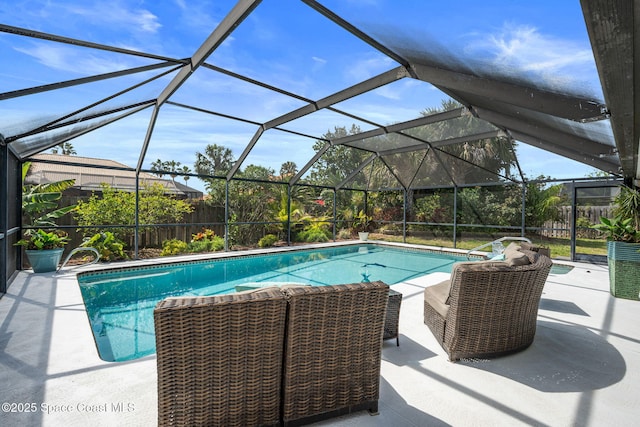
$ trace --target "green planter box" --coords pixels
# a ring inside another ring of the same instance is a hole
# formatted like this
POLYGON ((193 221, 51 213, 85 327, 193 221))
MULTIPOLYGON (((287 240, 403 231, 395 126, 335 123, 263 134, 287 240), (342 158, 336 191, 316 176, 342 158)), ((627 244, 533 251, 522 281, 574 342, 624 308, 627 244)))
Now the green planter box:
POLYGON ((56 270, 64 250, 62 247, 58 249, 38 250, 24 250, 35 273, 51 272, 56 270))
POLYGON ((608 241, 608 258, 610 285, 610 291, 613 296, 620 298, 635 300, 640 300, 640 251, 640 243, 631 243, 612 241, 608 241))

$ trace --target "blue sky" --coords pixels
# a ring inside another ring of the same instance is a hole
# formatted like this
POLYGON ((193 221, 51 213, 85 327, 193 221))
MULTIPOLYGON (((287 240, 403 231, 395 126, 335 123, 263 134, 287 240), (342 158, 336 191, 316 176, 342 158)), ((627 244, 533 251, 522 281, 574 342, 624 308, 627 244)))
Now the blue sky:
MULTIPOLYGON (((578 0, 510 1, 334 0, 320 2, 355 26, 406 50, 438 51, 456 58, 467 58, 471 67, 498 68, 525 75, 542 86, 566 88, 602 100, 596 69, 578 0)), ((300 2, 292 0, 265 0, 211 56, 208 62, 315 101, 399 65, 300 2)), ((234 1, 141 0, 89 1, 22 1, 0 4, 0 23, 175 58, 189 57, 234 5, 234 1)), ((0 71, 0 93, 149 64, 150 60, 0 33, 0 56, 4 65, 0 71)), ((147 168, 154 159, 175 160, 193 168, 194 153, 213 143, 229 146, 238 158, 256 130, 256 126, 166 106, 162 110, 144 163, 147 168)), ((302 106, 303 102, 200 68, 172 99, 261 123, 302 106)), ((149 73, 0 101, 0 132, 7 135, 45 117, 57 117, 153 75, 149 73)), ((445 95, 425 82, 403 79, 370 93, 341 103, 338 107, 384 125, 415 118, 426 108, 439 106, 445 95)), ((150 116, 150 109, 71 142, 80 156, 110 158, 135 167, 150 116)), ((283 161, 292 160, 302 167, 313 154, 313 140, 271 130, 265 134, 245 163, 261 164, 277 170, 283 161)), ((542 174, 557 178, 582 177, 594 169, 520 144, 523 171, 531 178, 542 174)), ((287 124, 286 128, 318 137, 335 126, 349 126, 355 121, 325 110, 287 124)), ((169 80, 168 76, 114 101, 110 105, 154 98, 169 80)), ((357 123, 366 131, 367 124, 357 123)))

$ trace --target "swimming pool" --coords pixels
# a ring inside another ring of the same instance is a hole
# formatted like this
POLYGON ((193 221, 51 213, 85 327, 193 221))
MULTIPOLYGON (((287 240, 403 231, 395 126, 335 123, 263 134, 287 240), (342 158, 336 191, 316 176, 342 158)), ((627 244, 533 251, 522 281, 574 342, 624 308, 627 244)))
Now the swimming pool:
POLYGON ((155 353, 153 310, 156 304, 163 299, 172 296, 224 294, 235 291, 235 286, 250 282, 294 282, 319 286, 331 284, 360 282, 366 277, 370 281, 381 280, 388 284, 394 284, 434 272, 449 272, 454 262, 467 259, 463 256, 370 244, 362 244, 311 250, 298 250, 263 255, 241 256, 145 267, 138 267, 98 272, 79 273, 78 281, 100 358, 106 361, 124 361, 138 358, 155 353))
MULTIPOLYGON (((78 281, 100 358, 106 361, 127 361, 155 353, 155 340, 153 318, 153 309, 159 301, 170 296, 213 295, 234 292, 235 286, 255 282, 272 282, 303 283, 318 286, 333 284, 381 280, 390 285, 435 272, 450 272, 453 263, 468 260, 464 255, 376 244, 358 244, 321 249, 305 250, 293 250, 262 255, 238 256, 151 266, 82 273, 78 274, 78 281)), ((565 274, 573 267, 553 266, 552 273, 565 274)))

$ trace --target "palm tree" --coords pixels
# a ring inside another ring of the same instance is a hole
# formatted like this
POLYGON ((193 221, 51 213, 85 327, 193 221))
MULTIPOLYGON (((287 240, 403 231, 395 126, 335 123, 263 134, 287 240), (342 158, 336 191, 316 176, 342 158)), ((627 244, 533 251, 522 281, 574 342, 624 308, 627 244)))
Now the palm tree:
POLYGON ((188 179, 189 181, 190 176, 186 175, 189 174, 192 172, 188 166, 185 165, 178 171, 184 174, 183 177, 186 186, 188 179))
POLYGON ((282 180, 289 179, 296 175, 298 171, 298 169, 296 163, 292 161, 286 161, 281 165, 280 172, 280 177, 282 180))
POLYGON ((175 183, 175 178, 177 177, 177 173, 178 169, 181 164, 180 162, 176 162, 175 160, 171 160, 166 162, 165 163, 167 169, 170 173, 171 178, 175 183))
POLYGON ((164 175, 164 171, 166 170, 166 163, 168 162, 164 162, 160 159, 157 159, 157 160, 151 163, 151 171, 155 171, 155 175, 159 176, 161 179, 164 175))
POLYGON ((60 154, 65 155, 77 155, 77 153, 74 148, 72 144, 68 142, 67 142, 60 144, 53 148, 52 149, 52 153, 57 155, 60 151, 60 154))

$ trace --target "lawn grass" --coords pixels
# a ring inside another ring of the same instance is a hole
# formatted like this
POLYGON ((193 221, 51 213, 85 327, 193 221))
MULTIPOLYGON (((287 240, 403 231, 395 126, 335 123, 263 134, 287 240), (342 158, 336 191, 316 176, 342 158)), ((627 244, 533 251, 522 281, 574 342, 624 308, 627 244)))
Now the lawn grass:
MULTIPOLYGON (((552 258, 555 257, 571 257, 570 239, 553 238, 549 238, 538 236, 526 236, 534 243, 550 248, 552 258)), ((577 239, 576 244, 576 251, 579 254, 592 255, 607 255, 607 246, 605 240, 585 239, 577 239)), ((440 247, 453 248, 453 241, 450 239, 416 236, 407 236, 406 243, 440 247)), ((465 237, 458 240, 456 244, 456 248, 469 250, 477 247, 492 241, 491 237, 486 236, 482 238, 478 237, 465 237)), ((370 239, 394 242, 402 242, 402 236, 372 233, 370 239)), ((485 251, 491 251, 490 247, 481 249, 485 251)))

